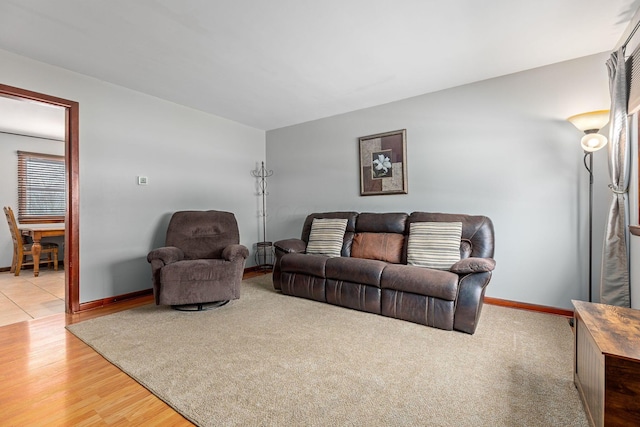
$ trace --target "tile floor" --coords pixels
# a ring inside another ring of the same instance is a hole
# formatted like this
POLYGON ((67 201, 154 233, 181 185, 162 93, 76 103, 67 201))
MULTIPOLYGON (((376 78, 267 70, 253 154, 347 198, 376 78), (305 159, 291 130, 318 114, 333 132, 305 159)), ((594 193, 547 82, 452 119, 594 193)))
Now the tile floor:
POLYGON ((23 270, 17 278, 13 273, 5 272, 0 272, 0 326, 27 320, 44 317, 55 314, 64 313, 65 307, 64 271, 61 267, 58 271, 50 270, 46 267, 41 267, 39 277, 34 277, 32 270, 23 270))

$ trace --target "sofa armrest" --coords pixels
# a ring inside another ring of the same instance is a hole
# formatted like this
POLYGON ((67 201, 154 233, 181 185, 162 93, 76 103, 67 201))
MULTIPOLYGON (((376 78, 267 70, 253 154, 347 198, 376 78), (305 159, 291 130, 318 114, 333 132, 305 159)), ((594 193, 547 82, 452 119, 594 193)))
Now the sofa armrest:
POLYGON ((491 278, 492 272, 479 272, 462 276, 459 283, 458 296, 454 319, 454 329, 463 332, 471 334, 475 332, 481 312, 485 290, 491 278))
POLYGON ((279 250, 285 253, 304 253, 306 250, 306 244, 303 240, 299 239, 287 239, 285 240, 281 240, 274 243, 275 249, 279 250))
POLYGON ((179 261, 184 259, 184 252, 180 249, 176 247, 172 246, 168 246, 155 249, 148 253, 147 260, 150 264, 154 260, 158 260, 162 261, 165 265, 168 264, 179 261))
POLYGON ((223 258, 228 261, 233 261, 237 259, 244 259, 248 258, 249 254, 248 248, 243 245, 237 244, 233 244, 225 247, 222 253, 223 258))
POLYGON ((452 266, 451 265, 450 271, 457 274, 466 274, 484 272, 490 272, 494 270, 496 265, 495 260, 491 258, 486 258, 471 257, 460 260, 452 266))

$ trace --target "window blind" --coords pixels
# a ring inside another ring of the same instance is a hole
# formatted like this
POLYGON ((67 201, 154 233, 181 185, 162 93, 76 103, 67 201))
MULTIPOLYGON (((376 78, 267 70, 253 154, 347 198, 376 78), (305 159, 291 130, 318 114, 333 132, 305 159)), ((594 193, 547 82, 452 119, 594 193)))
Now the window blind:
POLYGON ((64 221, 66 206, 66 190, 65 161, 64 156, 60 156, 37 153, 18 151, 18 222, 49 222, 64 221))
POLYGON ((628 107, 627 108, 629 115, 633 114, 640 110, 640 45, 638 45, 630 57, 626 61, 628 71, 629 89, 628 107))

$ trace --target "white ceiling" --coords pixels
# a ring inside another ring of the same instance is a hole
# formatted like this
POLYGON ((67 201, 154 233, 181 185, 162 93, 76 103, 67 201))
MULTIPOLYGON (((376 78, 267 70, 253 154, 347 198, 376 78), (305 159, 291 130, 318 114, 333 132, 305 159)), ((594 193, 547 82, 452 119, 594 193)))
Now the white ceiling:
POLYGON ((0 96, 0 132, 64 141, 65 137, 65 109, 62 107, 21 99, 15 99, 0 96))
POLYGON ((275 0, 1 0, 0 5, 0 48, 265 130, 269 130, 567 60, 613 49, 639 6, 640 0, 430 0, 275 0))

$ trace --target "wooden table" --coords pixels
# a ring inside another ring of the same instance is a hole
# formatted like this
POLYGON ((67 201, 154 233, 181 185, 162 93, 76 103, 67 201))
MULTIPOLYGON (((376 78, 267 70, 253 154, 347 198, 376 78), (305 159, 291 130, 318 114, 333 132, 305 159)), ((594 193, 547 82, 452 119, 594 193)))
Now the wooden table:
POLYGON ((584 405, 591 426, 640 426, 640 310, 631 309, 574 300, 575 314, 575 348, 574 381, 584 405))
POLYGON ((65 236, 65 224, 53 223, 51 224, 36 224, 20 226, 20 231, 22 235, 29 236, 32 238, 33 242, 32 248, 34 265, 34 276, 39 276, 39 267, 41 248, 41 239, 44 237, 65 236))

